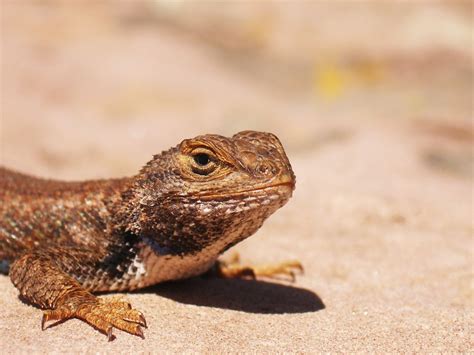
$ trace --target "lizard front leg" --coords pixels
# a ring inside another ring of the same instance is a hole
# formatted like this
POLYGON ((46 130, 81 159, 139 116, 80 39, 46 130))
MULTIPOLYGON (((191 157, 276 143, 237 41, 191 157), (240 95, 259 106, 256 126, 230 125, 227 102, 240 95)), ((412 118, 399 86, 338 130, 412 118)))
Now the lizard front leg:
POLYGON ((107 335, 109 340, 114 338, 112 331, 114 327, 144 338, 142 326, 146 327, 146 322, 141 312, 131 308, 128 302, 114 300, 108 301, 97 297, 82 287, 78 281, 61 269, 61 265, 53 256, 46 253, 33 253, 25 254, 11 265, 10 274, 11 281, 19 290, 22 297, 32 303, 46 310, 43 315, 42 324, 43 330, 46 322, 55 320, 60 321, 75 317, 85 321, 107 335))

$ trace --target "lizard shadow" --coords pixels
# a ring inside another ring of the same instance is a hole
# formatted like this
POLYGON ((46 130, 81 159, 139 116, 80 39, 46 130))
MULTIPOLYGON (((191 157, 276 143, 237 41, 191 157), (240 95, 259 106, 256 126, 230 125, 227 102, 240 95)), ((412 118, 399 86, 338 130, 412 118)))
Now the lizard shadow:
POLYGON ((242 311, 251 313, 272 314, 316 312, 325 308, 323 301, 316 293, 306 289, 258 280, 234 279, 226 279, 198 277, 182 281, 170 282, 156 285, 138 292, 143 293, 154 293, 181 303, 202 306, 242 311))
MULTIPOLYGON (((132 292, 137 294, 144 293, 154 293, 160 296, 185 304, 241 311, 251 313, 269 314, 302 313, 314 312, 325 309, 325 305, 317 294, 309 290, 298 287, 258 280, 242 279, 225 279, 205 277, 198 277, 185 280, 166 282, 132 292)), ((26 304, 36 307, 32 302, 18 294, 19 299, 26 304)), ((66 321, 66 319, 48 324, 46 328, 53 327, 66 321)))

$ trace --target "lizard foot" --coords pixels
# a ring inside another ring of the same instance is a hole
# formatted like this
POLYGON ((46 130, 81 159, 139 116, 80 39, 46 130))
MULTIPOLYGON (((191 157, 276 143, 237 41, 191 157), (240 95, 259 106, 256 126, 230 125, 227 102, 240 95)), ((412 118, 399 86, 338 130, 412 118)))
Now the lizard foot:
POLYGON ((42 329, 45 330, 45 324, 49 321, 56 321, 60 322, 68 319, 74 317, 81 319, 107 335, 109 341, 114 340, 113 327, 144 338, 142 327, 147 327, 146 321, 142 313, 132 308, 129 302, 114 299, 108 300, 100 298, 96 298, 93 302, 86 302, 73 305, 71 303, 65 304, 53 310, 48 310, 43 313, 42 325, 42 329))
POLYGON ((215 266, 215 269, 217 276, 225 278, 249 278, 254 279, 258 277, 278 278, 282 276, 290 279, 291 283, 295 281, 295 272, 302 273, 304 270, 302 264, 298 261, 287 261, 276 264, 253 266, 247 266, 240 264, 239 254, 235 253, 228 262, 224 261, 218 260, 215 266))

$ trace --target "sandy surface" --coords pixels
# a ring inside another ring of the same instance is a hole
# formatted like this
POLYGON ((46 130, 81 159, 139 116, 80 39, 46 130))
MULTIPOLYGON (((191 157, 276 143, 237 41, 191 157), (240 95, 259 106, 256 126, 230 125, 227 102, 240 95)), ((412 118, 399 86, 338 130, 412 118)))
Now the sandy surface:
POLYGON ((472 20, 469 3, 401 5, 352 5, 348 11, 343 5, 270 3, 257 5, 235 3, 227 8, 210 3, 192 6, 176 5, 131 6, 127 1, 115 7, 49 2, 47 6, 2 2, 0 164, 47 177, 78 179, 134 174, 152 155, 177 143, 182 139, 204 133, 232 134, 242 129, 271 130, 283 140, 297 177, 297 188, 291 201, 267 221, 258 233, 236 247, 245 263, 258 264, 298 258, 307 270, 295 283, 273 280, 244 281, 199 278, 161 285, 125 296, 146 315, 149 325, 144 340, 116 331, 116 340, 108 344, 106 337, 77 319, 40 331, 41 311, 22 303, 8 278, 0 275, 0 352, 176 353, 281 352, 474 352, 473 248, 472 59, 472 20))

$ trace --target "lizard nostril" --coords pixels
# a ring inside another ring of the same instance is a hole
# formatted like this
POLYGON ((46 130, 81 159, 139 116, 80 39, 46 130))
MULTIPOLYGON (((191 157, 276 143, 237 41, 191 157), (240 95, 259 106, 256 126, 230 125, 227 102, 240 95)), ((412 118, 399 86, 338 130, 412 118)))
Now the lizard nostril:
POLYGON ((277 169, 270 164, 266 163, 262 163, 258 165, 256 169, 256 172, 261 175, 267 175, 274 174, 274 171, 277 169))

